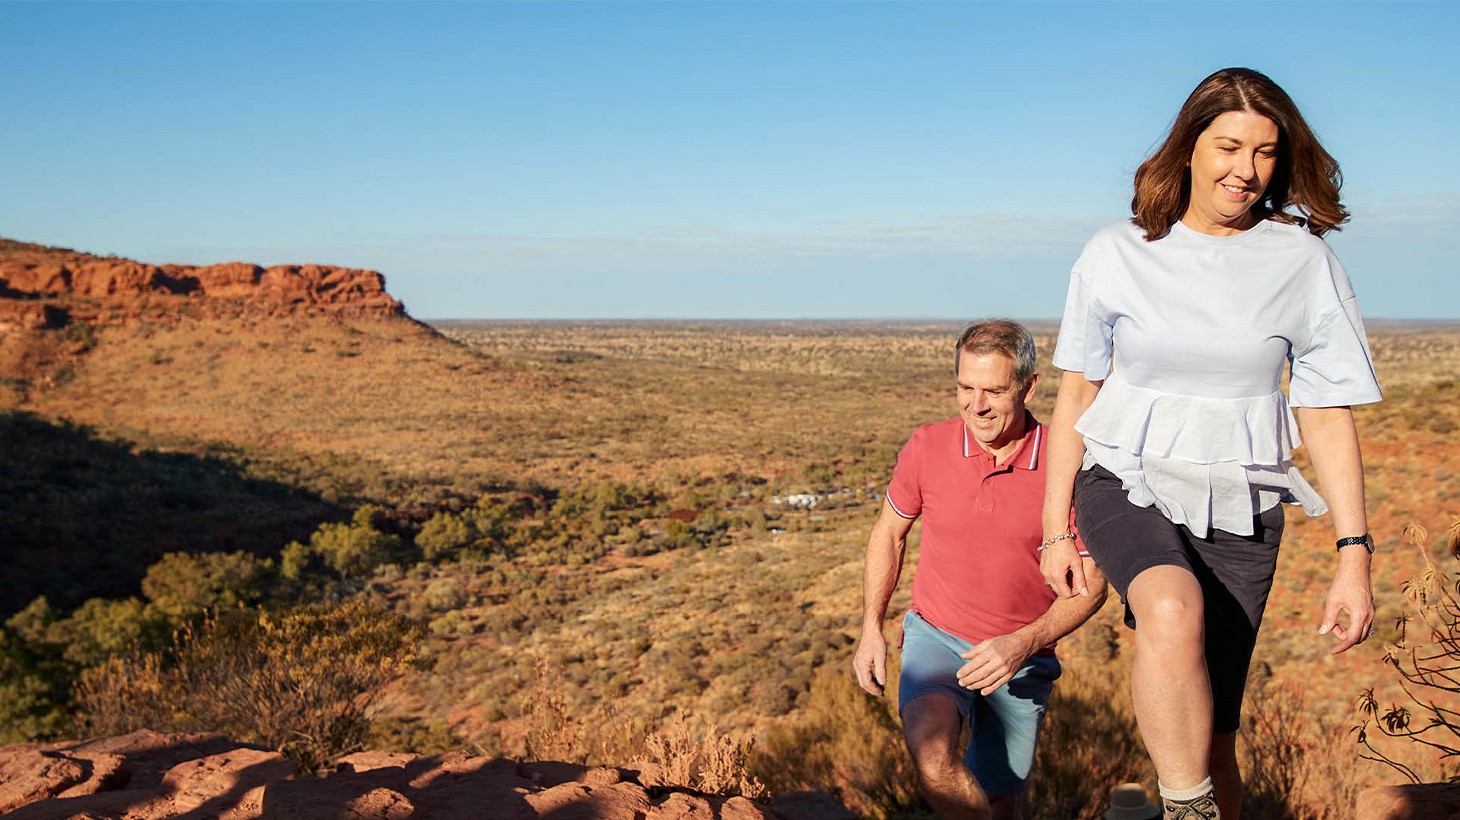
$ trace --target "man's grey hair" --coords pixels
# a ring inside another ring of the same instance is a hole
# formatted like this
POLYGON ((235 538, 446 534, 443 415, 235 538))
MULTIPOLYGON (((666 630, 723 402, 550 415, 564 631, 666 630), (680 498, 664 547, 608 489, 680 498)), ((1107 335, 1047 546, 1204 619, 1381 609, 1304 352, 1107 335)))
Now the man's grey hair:
POLYGON ((955 376, 957 375, 959 362, 964 351, 976 355, 998 353, 1008 356, 1014 363, 1014 380, 1023 388, 1029 385, 1037 371, 1036 352, 1034 340, 1028 329, 1018 322, 1006 319, 987 319, 970 324, 960 334, 955 351, 955 376))

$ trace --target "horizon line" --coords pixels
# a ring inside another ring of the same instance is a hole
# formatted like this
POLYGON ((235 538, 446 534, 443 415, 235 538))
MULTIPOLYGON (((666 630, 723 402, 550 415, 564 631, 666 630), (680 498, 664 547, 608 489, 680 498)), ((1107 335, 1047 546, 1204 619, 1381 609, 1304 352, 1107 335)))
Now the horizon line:
MULTIPOLYGON (((570 323, 680 323, 703 322, 754 323, 784 323, 788 322, 807 323, 963 323, 993 318, 1006 318, 1026 324, 1059 324, 1060 317, 1029 318, 1025 317, 989 315, 972 318, 938 317, 875 317, 857 316, 835 317, 747 317, 721 316, 717 317, 673 316, 608 317, 601 316, 555 317, 412 317, 419 321, 429 323, 471 322, 570 323)), ((1460 325, 1460 317, 1433 317, 1413 318, 1378 316, 1364 318, 1364 324, 1405 325, 1460 325)))

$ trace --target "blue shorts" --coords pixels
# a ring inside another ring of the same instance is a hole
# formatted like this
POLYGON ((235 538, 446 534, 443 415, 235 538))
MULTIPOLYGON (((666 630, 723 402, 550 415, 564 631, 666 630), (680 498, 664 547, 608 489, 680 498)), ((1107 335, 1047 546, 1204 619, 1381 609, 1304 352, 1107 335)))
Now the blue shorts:
POLYGON ((1034 760, 1037 739, 1054 681, 1061 675, 1061 666, 1053 654, 1032 655, 1011 681, 986 697, 957 683, 957 670, 966 662, 960 655, 974 645, 934 627, 910 610, 904 618, 899 689, 899 713, 914 699, 928 695, 942 695, 954 701, 961 716, 969 722, 970 742, 963 761, 989 795, 1012 795, 1024 792, 1034 760))

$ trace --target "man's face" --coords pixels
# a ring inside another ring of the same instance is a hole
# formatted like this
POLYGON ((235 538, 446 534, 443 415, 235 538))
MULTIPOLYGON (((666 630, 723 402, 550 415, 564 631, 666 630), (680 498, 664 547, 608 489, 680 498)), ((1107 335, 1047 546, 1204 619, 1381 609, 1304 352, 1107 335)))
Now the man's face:
POLYGON ((961 416, 973 438, 984 451, 1001 455, 1000 451, 1022 438, 1025 432, 1024 419, 1026 401, 1032 396, 1037 378, 1036 373, 1028 385, 1021 387, 1014 377, 1014 361, 1001 353, 976 354, 962 351, 959 356, 957 380, 957 399, 961 416))

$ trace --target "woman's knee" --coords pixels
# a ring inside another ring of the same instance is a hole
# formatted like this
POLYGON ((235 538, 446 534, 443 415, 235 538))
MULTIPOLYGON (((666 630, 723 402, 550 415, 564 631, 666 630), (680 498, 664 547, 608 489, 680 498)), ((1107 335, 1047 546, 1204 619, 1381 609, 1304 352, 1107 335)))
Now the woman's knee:
POLYGON ((1145 570, 1131 583, 1127 598, 1136 619, 1136 638, 1138 643, 1167 651, 1189 650, 1198 654, 1203 651, 1204 619, 1204 604, 1200 586, 1188 570, 1176 567, 1162 566, 1145 570))

